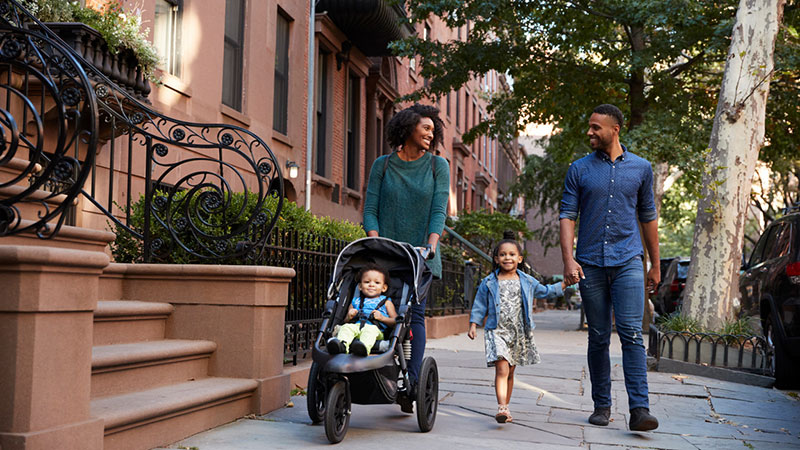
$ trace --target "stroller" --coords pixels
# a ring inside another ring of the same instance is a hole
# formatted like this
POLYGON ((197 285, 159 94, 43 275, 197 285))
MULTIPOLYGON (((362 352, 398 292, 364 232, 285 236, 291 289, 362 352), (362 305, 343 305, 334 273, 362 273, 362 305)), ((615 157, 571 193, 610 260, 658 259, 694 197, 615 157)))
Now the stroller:
POLYGON ((310 370, 307 391, 308 414, 313 423, 324 422, 326 436, 332 444, 342 441, 348 429, 352 404, 390 404, 404 402, 415 402, 418 425, 422 432, 428 432, 433 428, 438 407, 438 369, 434 359, 428 356, 423 360, 415 393, 410 392, 407 365, 411 351, 409 327, 411 316, 411 305, 427 295, 432 276, 421 253, 427 256, 428 250, 420 250, 409 244, 378 237, 359 239, 346 246, 338 256, 328 290, 328 296, 319 333, 314 343, 312 353, 313 362, 310 370), (331 355, 326 348, 326 342, 333 334, 335 326, 343 323, 352 299, 360 295, 356 276, 361 267, 369 263, 376 263, 389 270, 390 282, 386 295, 393 301, 397 314, 396 325, 384 332, 384 341, 378 341, 366 357, 344 354, 331 355))

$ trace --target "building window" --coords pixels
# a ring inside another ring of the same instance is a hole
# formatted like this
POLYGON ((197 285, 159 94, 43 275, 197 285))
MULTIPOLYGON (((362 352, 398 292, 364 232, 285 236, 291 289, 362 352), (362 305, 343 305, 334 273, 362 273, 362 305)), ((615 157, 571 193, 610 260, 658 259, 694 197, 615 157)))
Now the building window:
POLYGON ((347 109, 346 138, 346 186, 351 189, 357 190, 359 179, 359 150, 360 120, 360 78, 351 73, 349 76, 347 109))
POLYGON ((449 90, 448 93, 446 95, 446 113, 447 117, 450 117, 451 115, 451 93, 449 90))
POLYGON ((483 136, 482 137, 482 145, 481 158, 483 163, 485 168, 487 165, 487 136, 485 135, 483 136))
POLYGON ((455 98, 456 96, 456 104, 455 108, 456 112, 456 127, 460 129, 461 121, 460 122, 461 114, 461 90, 459 89, 456 93, 455 98))
POLYGON ((465 92, 465 112, 464 110, 465 118, 464 123, 465 127, 465 131, 469 130, 470 128, 470 121, 471 117, 470 108, 471 107, 470 96, 468 92, 465 92))
POLYGON ((163 62, 163 70, 175 76, 180 77, 180 65, 181 45, 180 47, 182 3, 180 0, 156 0, 153 36, 153 42, 156 49, 163 62))
POLYGON ((289 55, 290 19, 279 10, 277 17, 276 30, 276 35, 273 106, 273 129, 285 135, 288 134, 288 107, 289 85, 289 55))
POLYGON ((329 73, 329 62, 330 54, 321 50, 318 56, 316 67, 317 67, 316 87, 315 91, 316 95, 315 103, 316 107, 316 133, 315 174, 326 177, 329 171, 328 162, 328 123, 330 118, 329 103, 330 80, 329 73))
POLYGON ((223 76, 222 103, 238 111, 242 110, 242 87, 243 65, 244 14, 245 10, 244 0, 226 0, 225 21, 225 35, 223 65, 223 76))

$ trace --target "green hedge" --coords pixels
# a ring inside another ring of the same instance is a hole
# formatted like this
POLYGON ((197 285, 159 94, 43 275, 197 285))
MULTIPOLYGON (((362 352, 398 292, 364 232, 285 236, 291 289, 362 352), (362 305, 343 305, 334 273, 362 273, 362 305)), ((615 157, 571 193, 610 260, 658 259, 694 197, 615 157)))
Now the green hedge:
MULTIPOLYGON (((184 218, 200 231, 211 236, 224 236, 234 232, 238 235, 243 232, 242 239, 247 240, 248 231, 257 231, 257 226, 252 225, 250 230, 245 229, 248 219, 263 213, 262 220, 269 221, 277 203, 277 199, 269 197, 265 200, 262 211, 257 211, 258 195, 254 193, 236 193, 228 194, 228 208, 203 208, 203 195, 212 191, 199 192, 187 199, 187 191, 179 191, 174 194, 170 202, 170 212, 162 211, 158 215, 184 218), (193 214, 185 214, 189 210, 193 214)), ((325 217, 317 217, 291 201, 284 199, 282 209, 273 233, 292 231, 299 233, 304 248, 311 250, 319 249, 322 237, 350 241, 366 236, 361 224, 325 217)), ((110 245, 115 262, 141 262, 143 258, 143 242, 131 235, 128 231, 116 224, 109 225, 117 237, 110 245)), ((178 245, 172 245, 168 253, 158 258, 156 262, 182 264, 248 264, 252 262, 242 258, 221 259, 203 258, 193 255, 178 245)), ((144 195, 132 205, 129 227, 140 232, 144 229, 144 195)), ((156 218, 151 216, 150 227, 153 240, 160 238, 165 243, 173 242, 170 233, 156 218)), ((190 233, 192 226, 187 226, 178 235, 189 241, 195 242, 190 233)), ((153 198, 154 204, 161 198, 166 200, 170 193, 157 191, 153 198)), ((210 238, 200 240, 211 246, 216 245, 220 242, 210 238)))

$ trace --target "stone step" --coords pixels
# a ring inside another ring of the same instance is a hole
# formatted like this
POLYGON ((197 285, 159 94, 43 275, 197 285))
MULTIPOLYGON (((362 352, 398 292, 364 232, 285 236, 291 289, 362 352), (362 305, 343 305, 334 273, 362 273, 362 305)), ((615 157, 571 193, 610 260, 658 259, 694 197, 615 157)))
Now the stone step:
POLYGON ((91 413, 93 417, 102 418, 105 424, 104 448, 118 450, 147 449, 172 443, 194 434, 237 419, 253 412, 253 396, 258 386, 258 381, 247 379, 221 378, 207 378, 200 380, 181 383, 142 391, 91 400, 91 413))
POLYGON ((208 373, 208 361, 211 355, 216 349, 216 344, 210 341, 196 340, 161 340, 155 341, 96 346, 92 350, 91 397, 96 398, 115 395, 188 381, 206 378, 208 373))
MULTIPOLYGON (((10 159, 7 163, 0 165, 0 183, 6 183, 18 177, 19 174, 26 172, 37 174, 43 169, 40 163, 34 163, 31 168, 30 160, 15 157, 10 159)), ((27 176, 22 179, 27 181, 27 176)))
POLYGON ((175 308, 169 303, 146 302, 127 300, 104 300, 98 302, 94 315, 93 345, 98 346, 146 341, 163 340, 165 336, 166 320, 175 308))

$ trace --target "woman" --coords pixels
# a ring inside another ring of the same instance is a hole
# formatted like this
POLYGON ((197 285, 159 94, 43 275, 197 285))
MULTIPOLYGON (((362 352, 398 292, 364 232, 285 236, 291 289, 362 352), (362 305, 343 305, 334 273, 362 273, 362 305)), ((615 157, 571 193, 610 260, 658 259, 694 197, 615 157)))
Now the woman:
MULTIPOLYGON (((387 124, 386 133, 389 144, 397 151, 377 158, 371 168, 364 207, 364 227, 369 237, 381 236, 423 247, 430 244, 434 257, 427 262, 434 277, 441 278, 441 257, 437 250, 438 242, 443 230, 449 193, 449 165, 446 159, 433 155, 432 151, 443 142, 443 123, 439 116, 439 109, 431 106, 416 104, 397 113, 387 124)), ((408 366, 412 387, 416 381, 423 357, 426 337, 424 311, 427 298, 423 298, 419 305, 412 306, 411 331, 413 335, 411 359, 408 366)), ((404 406, 403 410, 408 412, 410 404, 404 406)))

